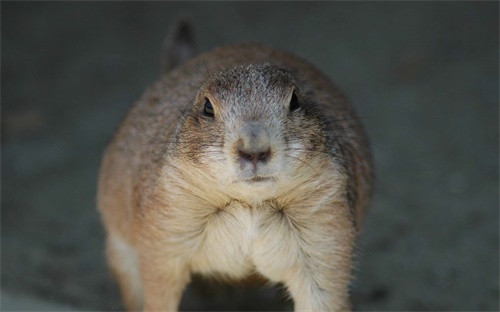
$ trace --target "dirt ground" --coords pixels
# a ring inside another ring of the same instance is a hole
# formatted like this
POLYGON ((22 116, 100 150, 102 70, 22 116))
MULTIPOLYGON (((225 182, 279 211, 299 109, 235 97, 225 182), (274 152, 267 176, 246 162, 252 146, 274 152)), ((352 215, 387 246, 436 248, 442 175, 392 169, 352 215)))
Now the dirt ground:
MULTIPOLYGON (((499 2, 304 2, 244 3, 222 2, 9 2, 1 1, 1 105, 2 188, 1 199, 1 289, 13 300, 2 300, 1 310, 52 310, 42 301, 77 310, 122 310, 118 291, 107 270, 103 255, 103 232, 95 206, 96 180, 101 153, 108 139, 128 108, 158 75, 160 45, 169 27, 177 15, 188 15, 195 23, 201 52, 222 44, 246 41, 259 42, 288 50, 306 58, 324 70, 349 96, 363 118, 374 144, 377 172, 377 190, 361 241, 361 255, 352 292, 355 310, 450 310, 499 310, 499 53, 499 2), (27 298, 31 298, 35 304, 26 306, 27 298)), ((190 288, 184 296, 182 308, 186 310, 292 309, 291 303, 281 300, 283 293, 281 289, 213 291, 190 288)))

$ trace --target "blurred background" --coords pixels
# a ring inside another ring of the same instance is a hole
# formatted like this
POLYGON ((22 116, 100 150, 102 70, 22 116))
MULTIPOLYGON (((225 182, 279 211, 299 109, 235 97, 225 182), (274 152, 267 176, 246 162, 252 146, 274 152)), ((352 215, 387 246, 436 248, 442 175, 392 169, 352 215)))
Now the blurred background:
MULTIPOLYGON (((307 59, 331 76, 356 105, 374 144, 378 180, 376 193, 360 242, 360 255, 352 295, 355 310, 499 310, 499 86, 499 2, 238 2, 9 2, 1 1, 1 145, 2 149, 1 244, 1 310, 123 310, 117 288, 108 273, 103 255, 103 232, 95 205, 96 181, 101 154, 108 139, 129 107, 158 76, 160 47, 170 25, 180 15, 189 16, 196 27, 200 52, 218 45, 246 41, 259 42, 291 51, 307 59)), ((181 307, 186 310, 290 309, 292 304, 282 300, 283 291, 279 289, 214 291, 191 288, 186 293, 181 307)))

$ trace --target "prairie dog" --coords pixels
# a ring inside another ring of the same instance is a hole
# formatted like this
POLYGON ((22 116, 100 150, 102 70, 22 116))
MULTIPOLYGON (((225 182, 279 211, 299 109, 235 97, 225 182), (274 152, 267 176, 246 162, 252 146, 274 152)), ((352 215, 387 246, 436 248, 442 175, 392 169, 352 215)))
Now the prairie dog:
POLYGON ((109 265, 119 284, 127 310, 176 311, 192 272, 236 281, 257 273, 270 281, 283 284, 293 299, 295 311, 350 311, 348 288, 351 277, 353 249, 372 191, 372 159, 367 136, 352 106, 324 74, 307 62, 289 53, 256 44, 241 44, 222 47, 190 59, 194 50, 191 27, 181 20, 170 35, 163 61, 165 71, 133 106, 115 133, 103 156, 98 187, 98 205, 107 234, 106 253, 109 265))

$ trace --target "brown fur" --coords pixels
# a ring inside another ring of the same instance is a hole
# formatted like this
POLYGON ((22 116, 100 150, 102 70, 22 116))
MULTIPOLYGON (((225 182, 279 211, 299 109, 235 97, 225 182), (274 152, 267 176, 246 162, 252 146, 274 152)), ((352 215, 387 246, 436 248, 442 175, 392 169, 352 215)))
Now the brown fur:
POLYGON ((194 273, 239 280, 257 273, 272 282, 283 282, 294 301, 296 310, 337 311, 350 309, 347 288, 351 278, 353 247, 371 194, 372 176, 372 162, 367 137, 351 105, 329 79, 307 62, 285 52, 254 44, 241 44, 216 49, 180 65, 161 77, 132 108, 114 135, 104 154, 99 180, 98 204, 107 233, 107 253, 109 264, 118 281, 128 310, 176 310, 185 287, 194 273), (264 182, 248 183, 235 179, 249 172, 251 165, 238 157, 244 140, 253 140, 250 148, 269 148, 269 160, 252 166, 254 171, 273 172, 272 177, 264 182), (202 114, 207 97, 213 105, 216 117, 210 118, 202 114), (287 111, 292 92, 296 92, 300 105, 297 111, 287 111))

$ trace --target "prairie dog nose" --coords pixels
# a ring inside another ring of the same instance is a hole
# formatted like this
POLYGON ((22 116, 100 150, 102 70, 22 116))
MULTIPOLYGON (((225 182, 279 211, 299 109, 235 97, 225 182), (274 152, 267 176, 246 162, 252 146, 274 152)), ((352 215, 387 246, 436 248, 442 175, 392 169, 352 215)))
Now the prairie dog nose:
POLYGON ((239 139, 236 147, 239 159, 242 162, 250 162, 255 165, 259 162, 267 162, 271 157, 270 135, 266 129, 262 127, 257 123, 250 123, 242 128, 239 139))
POLYGON ((238 153, 240 160, 245 161, 251 162, 251 163, 255 164, 260 161, 261 162, 266 162, 270 159, 271 155, 271 151, 269 148, 268 150, 261 152, 250 152, 252 153, 245 152, 241 150, 238 150, 238 153))

